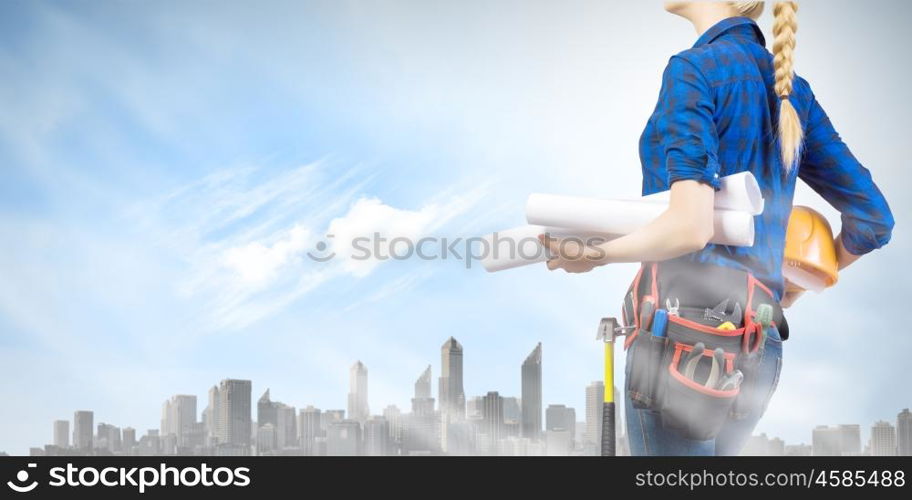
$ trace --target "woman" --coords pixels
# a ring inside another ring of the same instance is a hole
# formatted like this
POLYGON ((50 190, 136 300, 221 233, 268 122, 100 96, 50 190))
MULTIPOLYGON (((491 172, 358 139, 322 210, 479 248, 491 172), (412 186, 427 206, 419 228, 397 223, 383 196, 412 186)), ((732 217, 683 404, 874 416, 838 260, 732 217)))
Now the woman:
MULTIPOLYGON (((672 57, 664 73, 658 103, 640 140, 644 195, 670 189, 669 209, 635 233, 598 245, 588 246, 541 236, 557 257, 548 262, 549 269, 580 273, 611 262, 644 262, 624 306, 639 308, 647 301, 674 317, 675 333, 689 329, 709 342, 720 341, 722 376, 743 370, 743 383, 728 385, 739 391, 716 390, 700 380, 695 384, 696 371, 685 372, 683 358, 694 358, 695 367, 714 364, 714 351, 701 343, 674 342, 654 336, 653 344, 628 349, 625 409, 631 452, 635 455, 737 455, 768 405, 781 371, 782 341, 788 335, 780 307, 789 307, 800 294, 784 292, 782 266, 785 234, 797 177, 803 180, 842 213, 842 232, 834 239, 840 269, 889 241, 893 225, 891 210, 868 172, 843 144, 805 80, 795 76, 792 70, 796 28, 796 2, 777 2, 774 7, 773 54, 766 51, 764 37, 754 21, 763 11, 763 2, 668 2, 665 9, 692 22, 699 36, 694 46, 672 57), (755 244, 751 247, 733 247, 711 244, 714 191, 719 188, 719 177, 745 171, 753 172, 766 200, 764 212, 755 218, 755 244), (630 385, 650 348, 659 367, 677 372, 673 381, 662 372, 643 372, 653 386, 646 395, 630 385), (719 426, 706 426, 714 410, 692 405, 703 397, 712 405, 738 391, 733 405, 719 410, 719 426), (691 399, 675 393, 671 386, 680 380, 695 386, 691 399), (773 311, 774 322, 762 324, 757 311, 765 300, 773 311), (743 351, 729 343, 736 334, 744 338, 743 351), (735 314, 730 318, 713 317, 712 308, 727 314, 735 314), (721 319, 733 319, 732 325, 720 325, 721 319), (757 284, 746 293, 744 283, 757 284)), ((635 308, 627 312, 647 335, 648 319, 635 308)))

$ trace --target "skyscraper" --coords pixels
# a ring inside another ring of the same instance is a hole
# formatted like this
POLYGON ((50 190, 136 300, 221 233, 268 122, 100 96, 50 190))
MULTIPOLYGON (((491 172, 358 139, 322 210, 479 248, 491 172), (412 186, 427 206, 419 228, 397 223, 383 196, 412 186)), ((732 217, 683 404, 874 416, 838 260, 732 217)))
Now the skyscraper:
POLYGON ((262 426, 266 424, 272 424, 274 428, 277 426, 276 405, 270 400, 270 391, 268 388, 259 399, 257 405, 257 425, 262 426))
POLYGON ((842 424, 838 426, 840 438, 840 444, 843 455, 857 455, 861 454, 861 432, 859 424, 842 424))
POLYGON ((496 445, 497 441, 503 436, 504 414, 503 407, 503 399, 497 391, 489 391, 483 398, 483 423, 482 428, 484 433, 488 435, 492 442, 496 445))
POLYGON ((389 422, 383 417, 373 416, 368 419, 364 425, 364 454, 368 456, 385 456, 390 454, 390 442, 391 442, 389 422))
POLYGON ((94 445, 96 449, 103 449, 112 453, 121 451, 121 433, 120 428, 113 425, 107 424, 102 422, 98 424, 96 434, 97 440, 94 445))
POLYGON ((211 442, 217 443, 218 436, 222 435, 221 426, 221 415, 219 388, 213 385, 208 392, 208 403, 206 415, 207 419, 205 423, 207 431, 207 436, 211 442))
POLYGON ((55 420, 53 426, 53 436, 54 434, 53 444, 58 447, 63 448, 68 448, 70 443, 69 432, 69 421, 65 420, 55 420))
POLYGON ((383 416, 389 424, 390 430, 390 434, 391 454, 397 455, 402 442, 403 430, 404 429, 402 414, 399 408, 394 405, 388 405, 383 411, 383 416))
POLYGON ((128 453, 135 447, 137 443, 136 438, 136 432, 134 428, 130 427, 125 427, 122 431, 122 446, 124 451, 128 453))
POLYGON ((813 454, 816 456, 828 456, 859 455, 861 451, 860 426, 857 424, 845 424, 831 427, 820 425, 813 430, 812 437, 813 454))
POLYGON ((896 456, 896 430, 889 422, 883 421, 878 421, 871 427, 871 455, 876 456, 896 456))
POLYGON ((329 456, 356 456, 360 454, 361 446, 361 426, 357 421, 348 419, 337 422, 334 422, 328 427, 327 432, 326 454, 329 456))
POLYGON ((912 412, 907 408, 900 412, 897 416, 896 432, 897 436, 897 454, 900 456, 912 456, 912 412))
POLYGON ((164 402, 162 412, 162 421, 160 429, 160 436, 175 435, 178 447, 190 446, 195 430, 196 421, 197 399, 195 395, 175 395, 164 402))
POLYGON ((363 423, 369 417, 368 396, 368 372, 366 367, 362 362, 358 361, 350 368, 350 391, 348 395, 348 418, 363 423))
POLYGON ((321 411, 313 406, 308 406, 300 410, 298 422, 298 432, 300 440, 300 446, 303 448, 306 455, 314 455, 314 446, 316 442, 316 438, 324 436, 321 411))
POLYGON ((252 433, 251 422, 251 396, 252 384, 250 380, 225 379, 221 381, 218 390, 219 421, 217 426, 219 431, 217 436, 219 446, 234 446, 236 452, 248 455, 251 442, 252 433))
POLYGON ((439 395, 441 412, 449 416, 450 421, 459 420, 465 417, 465 396, 463 386, 463 347, 451 336, 441 347, 441 376, 439 380, 439 395))
POLYGON ((297 447, 295 408, 282 403, 276 403, 276 438, 277 448, 280 450, 287 448, 297 447))
POLYGON ((93 448, 93 438, 94 416, 92 411, 77 411, 74 413, 73 426, 73 447, 78 450, 85 452, 90 452, 93 448))
POLYGON ((540 341, 521 366, 521 436, 534 440, 541 440, 542 422, 542 346, 540 341))
POLYGON ((546 414, 546 430, 565 430, 570 431, 571 436, 575 436, 576 416, 575 408, 570 408, 563 405, 552 404, 547 407, 546 414))
POLYGON ((422 373, 414 384, 415 394, 411 401, 412 405, 411 413, 402 423, 402 434, 401 438, 403 453, 407 454, 426 453, 433 453, 439 446, 437 427, 437 418, 434 407, 436 402, 431 396, 431 368, 429 365, 422 373))
POLYGON ((545 413, 545 436, 546 448, 548 455, 555 456, 563 456, 569 454, 574 445, 574 439, 576 431, 576 419, 575 410, 564 405, 549 405, 545 413))
POLYGON ((585 441, 588 446, 596 449, 600 446, 602 430, 602 415, 604 396, 604 383, 601 381, 594 381, 586 389, 586 424, 585 441))
POLYGON ((431 365, 428 365, 426 369, 419 377, 416 381, 414 387, 414 398, 431 398, 431 382, 432 376, 431 369, 431 365))

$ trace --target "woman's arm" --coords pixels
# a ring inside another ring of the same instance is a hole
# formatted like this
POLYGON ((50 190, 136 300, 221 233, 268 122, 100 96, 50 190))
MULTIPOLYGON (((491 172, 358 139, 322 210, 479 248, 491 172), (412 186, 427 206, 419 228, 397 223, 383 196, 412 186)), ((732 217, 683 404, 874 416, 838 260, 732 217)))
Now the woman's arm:
POLYGON ((664 72, 656 112, 656 132, 661 141, 671 197, 669 208, 653 221, 630 234, 600 245, 583 248, 568 241, 548 241, 553 253, 561 256, 549 262, 550 269, 562 268, 570 272, 585 272, 596 266, 612 262, 637 262, 666 260, 702 249, 713 235, 713 213, 714 191, 719 185, 718 136, 714 120, 715 107, 712 88, 695 64, 679 56, 672 56, 664 72))
POLYGON ((855 261, 858 257, 889 243, 894 225, 893 215, 885 198, 873 180, 871 174, 855 157, 842 140, 819 103, 814 99, 809 110, 806 136, 798 176, 840 212, 842 225, 840 236, 836 240, 840 269, 855 261))
POLYGON ((552 239, 545 241, 553 254, 559 256, 547 262, 549 269, 563 268, 568 272, 585 272, 604 264, 622 262, 662 261, 702 249, 713 236, 714 189, 710 186, 693 180, 682 180, 671 184, 669 208, 658 217, 632 233, 598 245, 582 248, 580 244, 571 240, 552 239))

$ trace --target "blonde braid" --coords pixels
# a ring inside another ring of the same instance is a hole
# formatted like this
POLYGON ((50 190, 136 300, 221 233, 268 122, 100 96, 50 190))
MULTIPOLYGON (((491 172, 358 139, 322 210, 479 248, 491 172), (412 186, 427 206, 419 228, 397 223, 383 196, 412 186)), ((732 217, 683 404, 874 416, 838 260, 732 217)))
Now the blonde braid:
POLYGON ((773 9, 774 21, 772 31, 775 38, 773 47, 775 78, 775 91, 780 100, 779 119, 779 133, 782 162, 787 172, 792 168, 800 154, 801 145, 803 138, 803 130, 797 113, 789 98, 793 89, 793 54, 796 42, 795 35, 797 31, 797 20, 796 15, 798 7, 796 1, 776 2, 773 9))

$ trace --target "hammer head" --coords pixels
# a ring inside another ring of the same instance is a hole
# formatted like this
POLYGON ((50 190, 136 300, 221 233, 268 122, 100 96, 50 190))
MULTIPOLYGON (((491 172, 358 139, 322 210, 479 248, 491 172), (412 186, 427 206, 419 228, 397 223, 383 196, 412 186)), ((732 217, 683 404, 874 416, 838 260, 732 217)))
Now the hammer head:
POLYGON ((618 321, 615 317, 607 317, 601 319, 598 330, 597 339, 606 342, 613 342, 617 332, 620 329, 618 321))

